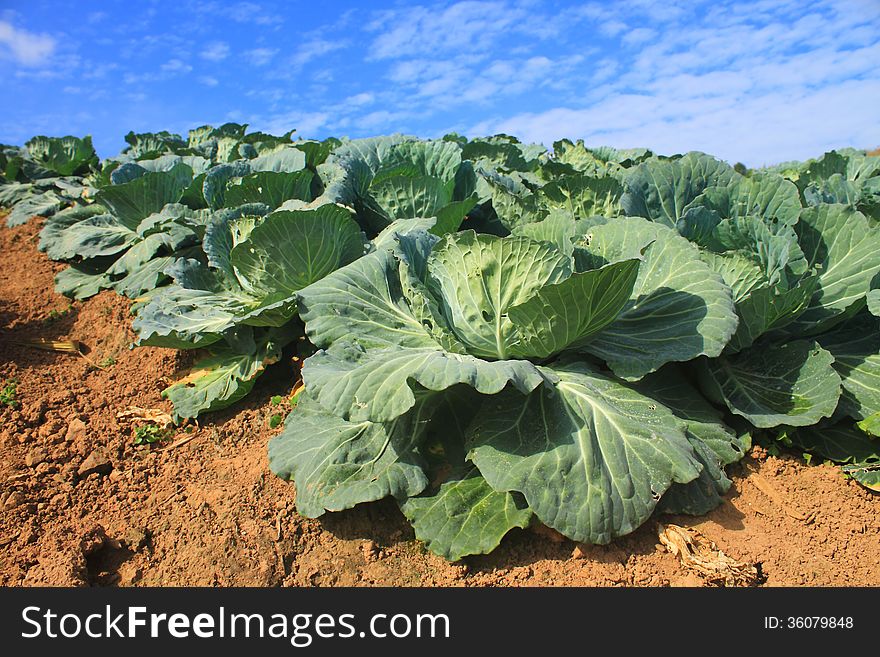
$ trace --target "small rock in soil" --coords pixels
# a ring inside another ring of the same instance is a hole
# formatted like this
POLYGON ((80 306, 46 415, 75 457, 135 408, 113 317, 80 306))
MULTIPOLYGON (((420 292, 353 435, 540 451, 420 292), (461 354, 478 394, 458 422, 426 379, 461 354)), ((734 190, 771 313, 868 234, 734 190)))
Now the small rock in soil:
POLYGON ((46 451, 40 448, 36 448, 29 451, 25 457, 25 464, 29 467, 34 467, 45 461, 47 457, 46 451))
POLYGON ((378 558, 378 547, 374 541, 368 540, 362 545, 362 549, 364 558, 367 563, 375 562, 378 558))
POLYGON ((9 494, 5 501, 4 505, 6 509, 11 509, 15 508, 19 506, 25 502, 25 498, 23 494, 19 491, 14 491, 9 494))
POLYGON ((99 448, 92 451, 78 468, 77 473, 82 479, 93 473, 97 473, 101 475, 107 475, 112 471, 113 465, 103 450, 99 448))
POLYGON ((66 436, 66 440, 69 442, 82 442, 86 440, 86 435, 87 425, 80 418, 74 418, 68 425, 66 436))

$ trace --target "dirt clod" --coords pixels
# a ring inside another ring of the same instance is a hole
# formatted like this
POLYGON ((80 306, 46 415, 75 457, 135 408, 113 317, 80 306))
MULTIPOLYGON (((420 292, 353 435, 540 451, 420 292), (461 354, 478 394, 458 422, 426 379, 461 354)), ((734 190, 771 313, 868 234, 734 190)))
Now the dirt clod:
POLYGON ((77 442, 84 443, 87 439, 87 425, 80 418, 75 418, 68 423, 65 439, 68 442, 77 442))
POLYGON ((79 477, 84 478, 91 474, 96 473, 100 475, 109 475, 113 468, 112 463, 103 449, 97 448, 91 452, 77 469, 77 473, 79 477))
POLYGON ((44 462, 47 458, 47 454, 45 450, 41 448, 35 448, 30 450, 25 457, 25 465, 29 467, 34 467, 44 462))

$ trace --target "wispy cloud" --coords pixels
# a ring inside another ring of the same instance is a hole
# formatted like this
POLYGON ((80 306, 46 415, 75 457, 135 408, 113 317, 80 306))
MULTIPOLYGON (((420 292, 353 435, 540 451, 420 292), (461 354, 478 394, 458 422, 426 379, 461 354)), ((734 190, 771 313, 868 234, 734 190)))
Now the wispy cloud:
POLYGON ((271 25, 283 22, 282 16, 266 11, 260 4, 253 2, 238 2, 240 3, 226 4, 222 5, 221 12, 233 20, 240 23, 252 23, 258 25, 271 25))
MULTIPOLYGON (((471 134, 507 132, 547 144, 563 136, 585 138, 589 143, 619 146, 647 146, 666 153, 698 149, 752 165, 815 156, 820 149, 846 145, 869 147, 880 142, 876 111, 880 98, 880 22, 876 12, 853 12, 851 4, 817 0, 811 3, 759 2, 720 6, 710 5, 703 11, 669 3, 662 19, 650 28, 621 29, 617 34, 624 47, 598 64, 593 73, 595 85, 565 104, 478 122, 470 127, 471 134)), ((600 32, 607 26, 606 8, 591 6, 585 14, 600 32)), ((623 22, 629 22, 635 10, 629 2, 626 11, 614 14, 623 22)))
POLYGON ((304 112, 294 111, 279 113, 267 116, 256 115, 248 117, 247 121, 253 129, 276 134, 283 134, 290 130, 296 129, 298 135, 306 137, 315 135, 327 124, 331 117, 327 112, 304 112))
POLYGON ((17 28, 7 21, 0 21, 0 54, 23 66, 34 67, 47 63, 56 50, 57 42, 51 35, 34 33, 23 29, 17 28))
POLYGON ((432 55, 442 52, 488 50, 499 37, 513 33, 527 31, 536 23, 525 6, 504 1, 478 1, 467 0, 442 7, 413 6, 380 12, 375 19, 366 26, 367 30, 377 34, 370 48, 370 57, 377 60, 432 55))
POLYGON ((278 49, 272 48, 256 48, 245 52, 244 55, 249 63, 254 66, 264 66, 270 63, 275 56, 279 52, 278 49))
POLYGON ((230 51, 229 45, 226 42, 216 41, 206 45, 206 46, 199 54, 200 58, 210 61, 218 62, 227 58, 230 51))
POLYGON ((171 59, 160 66, 162 71, 170 73, 187 73, 192 71, 192 66, 179 59, 171 59))
POLYGON ((161 64, 158 71, 148 71, 139 73, 130 71, 123 73, 123 82, 128 85, 169 80, 189 73, 194 69, 191 65, 182 60, 177 58, 173 58, 161 64))
POLYGON ((330 53, 348 47, 347 41, 341 40, 330 40, 318 38, 314 38, 306 41, 301 44, 290 59, 291 66, 298 69, 301 68, 313 60, 330 53))

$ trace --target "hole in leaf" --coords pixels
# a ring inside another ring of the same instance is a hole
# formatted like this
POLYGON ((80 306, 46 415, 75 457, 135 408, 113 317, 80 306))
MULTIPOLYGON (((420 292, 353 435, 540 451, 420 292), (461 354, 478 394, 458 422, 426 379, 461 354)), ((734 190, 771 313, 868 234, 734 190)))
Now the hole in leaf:
POLYGON ((492 322, 493 317, 491 313, 485 310, 482 311, 482 316, 485 322, 492 322))

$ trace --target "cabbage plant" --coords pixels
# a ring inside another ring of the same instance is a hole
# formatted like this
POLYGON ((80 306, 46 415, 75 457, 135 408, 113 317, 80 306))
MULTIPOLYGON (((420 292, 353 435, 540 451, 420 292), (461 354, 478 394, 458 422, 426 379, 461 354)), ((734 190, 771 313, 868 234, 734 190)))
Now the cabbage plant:
POLYGON ((520 233, 503 238, 466 231, 439 238, 419 228, 393 234, 387 245, 303 289, 297 296, 308 337, 320 350, 303 365, 305 396, 270 445, 270 468, 296 483, 298 510, 313 517, 392 494, 430 548, 452 559, 493 548, 508 530, 534 517, 575 540, 602 544, 633 530, 648 518, 667 489, 681 485, 681 506, 699 506, 701 499, 727 489, 722 466, 742 455, 740 440, 677 371, 645 378, 671 363, 720 354, 738 325, 728 286, 700 259, 698 250, 671 229, 637 218, 576 220, 556 214, 520 233))

